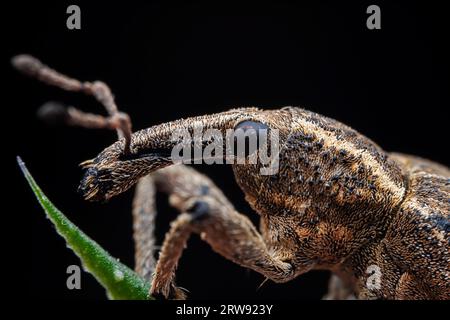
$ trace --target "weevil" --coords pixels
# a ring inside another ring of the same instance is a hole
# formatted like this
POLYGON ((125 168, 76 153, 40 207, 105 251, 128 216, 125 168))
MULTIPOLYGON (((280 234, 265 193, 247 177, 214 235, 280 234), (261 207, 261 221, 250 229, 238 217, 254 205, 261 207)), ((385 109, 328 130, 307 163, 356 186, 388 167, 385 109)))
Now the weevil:
POLYGON ((291 107, 269 110, 254 108, 240 108, 216 114, 194 117, 161 124, 132 133, 129 117, 118 111, 110 90, 103 82, 84 83, 60 74, 30 56, 23 55, 13 58, 13 65, 29 75, 67 90, 84 92, 97 98, 108 110, 108 117, 84 113, 74 108, 47 106, 40 111, 45 117, 89 128, 118 129, 119 139, 93 159, 82 163, 85 172, 79 189, 87 200, 107 200, 137 185, 133 208, 137 272, 147 279, 152 279, 151 294, 171 298, 185 298, 185 293, 175 285, 175 270, 191 233, 199 234, 217 253, 242 266, 251 269, 276 282, 286 282, 314 269, 328 270, 334 273, 327 298, 388 299, 450 299, 450 236, 450 170, 443 165, 415 156, 387 152, 365 136, 337 121, 301 108, 291 107), (279 171, 272 175, 261 175, 258 164, 232 164, 234 176, 246 199, 260 218, 259 231, 246 216, 236 211, 232 204, 212 181, 192 168, 181 164, 173 165, 171 150, 175 143, 171 136, 175 129, 192 131, 199 126, 222 131, 242 127, 257 130, 266 128, 280 132, 279 171), (168 193, 170 202, 181 214, 170 224, 155 268, 153 259, 154 193, 156 189, 168 193))

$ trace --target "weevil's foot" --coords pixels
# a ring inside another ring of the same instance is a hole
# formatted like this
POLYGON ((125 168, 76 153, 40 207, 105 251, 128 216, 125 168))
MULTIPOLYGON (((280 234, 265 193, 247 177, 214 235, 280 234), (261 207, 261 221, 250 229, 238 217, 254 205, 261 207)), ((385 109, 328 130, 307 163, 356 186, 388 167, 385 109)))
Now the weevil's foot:
POLYGON ((173 300, 186 300, 187 296, 185 291, 182 288, 178 287, 176 287, 173 283, 171 286, 171 290, 170 290, 168 299, 173 300))
POLYGON ((169 288, 168 292, 164 293, 162 289, 152 287, 150 290, 150 294, 154 299, 159 300, 186 300, 187 296, 185 290, 179 287, 178 287, 173 283, 172 283, 169 288))

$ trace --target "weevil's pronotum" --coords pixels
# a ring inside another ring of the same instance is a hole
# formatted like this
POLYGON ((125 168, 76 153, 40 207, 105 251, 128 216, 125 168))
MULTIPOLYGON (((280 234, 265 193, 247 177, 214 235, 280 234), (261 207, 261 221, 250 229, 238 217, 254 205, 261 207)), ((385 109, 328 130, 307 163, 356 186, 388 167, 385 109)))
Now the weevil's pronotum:
POLYGON ((47 106, 40 112, 69 123, 86 127, 110 128, 119 130, 119 140, 104 150, 94 159, 82 163, 86 171, 80 187, 86 199, 105 200, 125 191, 137 183, 133 210, 136 250, 136 271, 150 280, 153 272, 151 294, 173 298, 185 298, 184 294, 174 283, 176 265, 191 233, 197 233, 218 253, 238 264, 256 271, 275 282, 285 282, 313 269, 327 269, 334 274, 327 298, 346 298, 352 296, 362 299, 450 299, 449 217, 450 213, 450 170, 445 166, 414 156, 386 152, 369 139, 344 124, 301 108, 289 107, 273 110, 244 108, 161 124, 131 134, 129 116, 118 111, 108 87, 102 83, 83 83, 57 73, 30 56, 17 56, 12 61, 18 69, 45 82, 68 90, 85 92, 96 97, 109 110, 109 117, 83 113, 77 109, 47 106), (236 211, 231 203, 209 179, 192 168, 182 165, 172 166, 171 151, 175 143, 170 135, 177 129, 192 130, 199 125, 224 131, 241 126, 245 120, 245 128, 279 130, 279 171, 272 175, 260 175, 259 164, 232 165, 235 178, 250 205, 260 216, 259 232, 247 217, 236 211), (156 189, 168 192, 171 204, 181 211, 166 236, 155 269, 153 269, 153 194, 156 189), (377 281, 370 284, 368 270, 376 270, 377 281))

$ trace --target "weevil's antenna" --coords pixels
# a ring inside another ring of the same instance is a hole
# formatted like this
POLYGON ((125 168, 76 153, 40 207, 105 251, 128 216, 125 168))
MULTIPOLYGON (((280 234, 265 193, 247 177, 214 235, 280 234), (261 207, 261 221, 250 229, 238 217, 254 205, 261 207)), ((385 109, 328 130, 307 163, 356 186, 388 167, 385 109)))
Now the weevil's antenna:
POLYGON ((13 66, 18 70, 25 74, 49 85, 55 86, 67 91, 78 92, 82 92, 93 97, 104 106, 109 116, 105 117, 83 112, 73 107, 66 108, 60 105, 54 103, 46 104, 40 109, 39 115, 48 119, 53 122, 61 120, 65 123, 90 128, 104 128, 117 130, 119 139, 125 137, 125 144, 124 153, 129 154, 130 150, 132 129, 130 117, 127 114, 119 111, 110 88, 104 83, 100 81, 90 82, 81 82, 77 79, 71 78, 56 71, 47 66, 37 59, 30 55, 23 54, 13 57, 11 61, 13 66))

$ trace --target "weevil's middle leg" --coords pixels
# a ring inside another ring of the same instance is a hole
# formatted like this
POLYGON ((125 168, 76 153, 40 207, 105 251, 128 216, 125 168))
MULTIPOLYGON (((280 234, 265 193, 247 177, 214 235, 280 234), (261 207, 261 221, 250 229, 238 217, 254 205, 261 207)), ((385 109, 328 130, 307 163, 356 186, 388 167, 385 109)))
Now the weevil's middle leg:
POLYGON ((226 258, 242 266, 252 269, 277 282, 285 282, 295 277, 295 271, 290 263, 285 262, 270 251, 263 239, 249 219, 236 211, 218 188, 206 177, 192 169, 184 166, 174 166, 159 171, 153 174, 157 186, 170 194, 170 203, 183 213, 171 224, 171 228, 165 238, 152 282, 151 295, 161 294, 166 297, 179 298, 179 292, 173 291, 173 280, 178 261, 189 237, 193 233, 200 234, 202 239, 209 243, 214 250, 226 258))
POLYGON ((136 186, 136 188, 133 200, 132 212, 133 218, 133 236, 135 247, 135 271, 146 280, 150 281, 153 273, 155 269, 156 261, 154 257, 155 245, 155 240, 154 235, 156 212, 155 199, 155 189, 153 177, 149 175, 140 179, 136 186))

